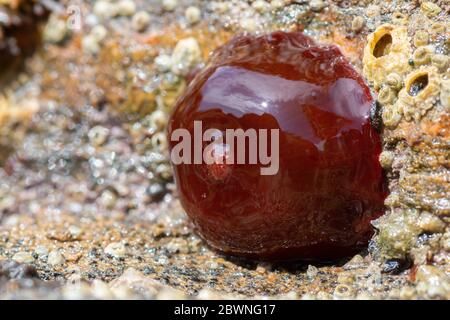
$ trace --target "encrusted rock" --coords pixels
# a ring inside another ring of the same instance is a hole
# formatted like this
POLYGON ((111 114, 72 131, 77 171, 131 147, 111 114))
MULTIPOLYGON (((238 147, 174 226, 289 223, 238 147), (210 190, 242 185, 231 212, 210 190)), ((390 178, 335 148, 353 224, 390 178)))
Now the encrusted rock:
POLYGON ((411 47, 408 40, 407 27, 403 26, 397 26, 386 24, 377 28, 368 38, 367 44, 364 50, 363 62, 364 66, 364 73, 369 82, 378 90, 382 84, 386 82, 386 77, 390 74, 394 72, 400 75, 404 75, 411 70, 409 59, 411 52, 411 47))
MULTIPOLYGON (((417 265, 432 263, 439 265, 448 265, 450 259, 446 249, 448 242, 445 232, 448 228, 450 209, 448 197, 450 193, 448 163, 450 86, 448 75, 449 56, 443 43, 448 42, 445 23, 437 17, 442 10, 435 3, 423 2, 420 9, 412 13, 404 26, 381 25, 369 36, 363 59, 365 76, 373 86, 378 96, 378 100, 382 106, 384 149, 380 156, 380 162, 385 170, 389 185, 390 193, 385 202, 387 209, 386 215, 374 222, 378 232, 371 247, 374 256, 388 261, 412 261, 417 265)), ((420 293, 433 297, 442 295, 427 291, 423 284, 420 293)))

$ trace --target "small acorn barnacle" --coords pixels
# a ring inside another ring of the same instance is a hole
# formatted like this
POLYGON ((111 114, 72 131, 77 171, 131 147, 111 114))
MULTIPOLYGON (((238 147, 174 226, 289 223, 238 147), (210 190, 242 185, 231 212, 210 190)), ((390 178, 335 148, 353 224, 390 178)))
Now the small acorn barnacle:
POLYGON ((376 29, 368 38, 368 42, 364 50, 363 62, 364 66, 364 73, 369 82, 374 85, 375 90, 379 90, 389 74, 395 72, 401 76, 412 70, 408 62, 411 52, 411 47, 408 40, 407 29, 405 26, 397 26, 389 24, 385 24, 376 29))
POLYGON ((377 99, 378 101, 381 105, 385 105, 393 103, 396 99, 397 98, 397 94, 395 90, 389 86, 385 86, 379 91, 377 99))
POLYGON ((433 54, 431 58, 431 63, 440 71, 445 71, 447 67, 448 69, 450 59, 449 56, 442 54, 433 54))
POLYGON ((418 30, 414 35, 413 40, 414 46, 418 47, 426 45, 429 43, 429 33, 423 30, 418 30))
POLYGON ((392 23, 399 25, 407 25, 408 23, 408 16, 405 14, 398 11, 397 11, 392 14, 392 23))
POLYGON ((440 22, 436 22, 431 25, 431 32, 435 34, 440 33, 441 33, 445 32, 446 28, 445 24, 440 22))
POLYGON ((407 76, 405 80, 405 86, 399 93, 399 98, 397 102, 399 108, 402 108, 404 115, 407 120, 414 119, 419 120, 424 115, 426 111, 432 108, 438 97, 441 80, 436 68, 432 66, 427 67, 422 67, 414 71, 407 76))
POLYGON ((386 84, 395 90, 400 90, 403 86, 403 80, 401 76, 399 74, 395 73, 391 73, 387 76, 386 80, 386 84))
POLYGON ((389 105, 384 107, 382 115, 383 123, 386 127, 392 128, 396 127, 399 123, 402 117, 396 105, 389 105))
POLYGON ((428 46, 421 46, 414 51, 412 59, 415 66, 419 66, 422 65, 427 64, 431 61, 431 57, 433 52, 432 48, 428 46))
POLYGON ((424 14, 429 17, 433 17, 439 14, 442 10, 440 7, 432 2, 423 2, 421 5, 421 9, 424 14))

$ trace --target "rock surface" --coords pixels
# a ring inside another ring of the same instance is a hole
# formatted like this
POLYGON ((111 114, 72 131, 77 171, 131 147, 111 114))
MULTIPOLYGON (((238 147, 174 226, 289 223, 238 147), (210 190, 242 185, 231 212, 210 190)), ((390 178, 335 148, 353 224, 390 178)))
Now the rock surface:
MULTIPOLYGON (((445 1, 427 2, 395 1, 317 1, 312 9, 305 1, 261 1, 255 6, 248 2, 180 1, 170 10, 143 0, 134 0, 134 6, 127 4, 127 13, 146 11, 151 16, 144 31, 134 30, 132 15, 118 16, 118 1, 97 1, 94 9, 87 0, 64 14, 72 2, 62 0, 63 11, 51 14, 72 23, 70 32, 53 35, 8 86, 1 86, 0 108, 0 298, 178 298, 261 297, 294 299, 391 298, 413 299, 418 298, 449 299, 448 278, 448 173, 445 163, 448 152, 448 87, 448 35, 448 5, 445 1), (179 41, 191 38, 199 45, 177 56, 177 62, 194 70, 207 60, 209 52, 242 30, 258 32, 283 28, 304 30, 318 42, 337 44, 355 67, 362 72, 364 49, 372 33, 387 24, 396 29, 406 27, 406 40, 397 50, 407 49, 396 75, 379 76, 377 90, 385 123, 385 152, 382 156, 391 182, 390 213, 375 225, 381 231, 370 247, 372 254, 362 252, 348 261, 310 267, 306 264, 270 265, 240 260, 218 254, 205 246, 195 234, 176 198, 163 135, 162 116, 151 116, 155 112, 167 114, 192 75, 172 73, 172 54, 179 41), (202 20, 194 24, 188 22, 184 13, 189 6, 200 8, 202 20), (399 99, 409 99, 400 118, 390 112, 399 99), (104 251, 111 243, 121 243, 125 248, 120 255, 109 255, 104 251), (77 12, 92 12, 81 19, 82 29, 76 29, 77 12), (48 260, 50 252, 59 252, 64 259, 52 259, 48 260), (428 77, 430 87, 426 88, 422 70, 428 77), (26 261, 14 262, 13 257, 27 257, 26 261), (364 22, 353 22, 355 16, 363 16, 364 22), (161 64, 157 65, 155 57, 165 57, 161 64), (422 266, 411 268, 411 259, 422 266)), ((11 3, 18 1, 0 1, 3 10, 11 3)), ((2 25, 0 34, 4 37, 6 28, 2 25)))

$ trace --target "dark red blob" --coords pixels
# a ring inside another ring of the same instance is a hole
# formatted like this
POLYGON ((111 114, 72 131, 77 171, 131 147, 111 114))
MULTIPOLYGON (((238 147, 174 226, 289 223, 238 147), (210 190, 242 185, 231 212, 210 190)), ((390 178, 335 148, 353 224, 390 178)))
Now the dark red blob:
MULTIPOLYGON (((302 33, 275 33, 257 37, 239 36, 215 52, 209 65, 196 76, 176 105, 169 127, 169 141, 175 129, 186 128, 194 138, 194 121, 202 121, 203 130, 214 128, 223 132, 227 129, 279 129, 279 171, 274 175, 261 175, 262 164, 174 164, 175 175, 182 204, 200 234, 211 246, 230 254, 264 260, 330 260, 355 254, 366 245, 372 234, 371 220, 381 215, 386 192, 378 157, 381 150, 380 137, 371 126, 369 116, 373 101, 368 87, 335 46, 320 47, 302 33)), ((177 143, 173 141, 169 143, 172 150, 177 143)))

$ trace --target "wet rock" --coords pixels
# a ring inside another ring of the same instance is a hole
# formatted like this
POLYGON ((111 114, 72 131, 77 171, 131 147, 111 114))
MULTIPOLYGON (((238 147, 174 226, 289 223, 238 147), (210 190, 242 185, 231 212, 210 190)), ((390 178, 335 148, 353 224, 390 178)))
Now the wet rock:
POLYGON ((116 258, 121 258, 125 257, 127 252, 126 248, 124 244, 119 242, 115 242, 110 244, 105 248, 105 254, 109 255, 116 258))
POLYGON ((450 299, 450 277, 443 271, 434 266, 427 265, 423 265, 418 268, 416 275, 417 287, 418 292, 426 295, 431 298, 439 298, 450 299))

